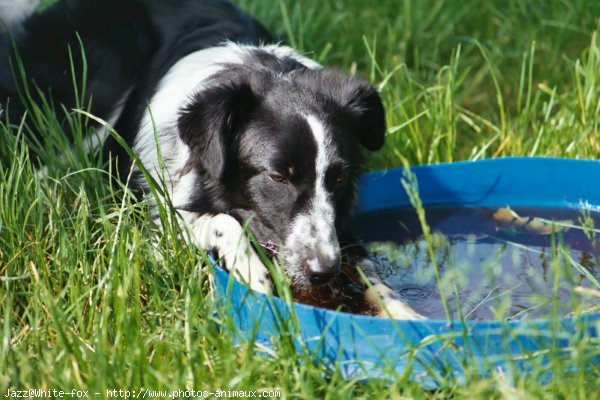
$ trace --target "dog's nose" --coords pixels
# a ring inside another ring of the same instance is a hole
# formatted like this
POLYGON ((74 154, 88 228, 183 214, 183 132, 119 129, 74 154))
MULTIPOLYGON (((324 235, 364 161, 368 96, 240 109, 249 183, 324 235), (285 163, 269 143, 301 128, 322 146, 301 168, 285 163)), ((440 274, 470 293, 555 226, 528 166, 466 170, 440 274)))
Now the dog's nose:
POLYGON ((310 284, 318 286, 323 285, 330 282, 331 281, 338 275, 338 271, 327 271, 325 272, 314 272, 310 273, 309 278, 310 284))
POLYGON ((336 277, 339 273, 341 269, 341 265, 339 260, 332 261, 330 260, 327 261, 323 260, 312 260, 308 262, 309 266, 308 279, 312 285, 322 285, 328 283, 336 277))

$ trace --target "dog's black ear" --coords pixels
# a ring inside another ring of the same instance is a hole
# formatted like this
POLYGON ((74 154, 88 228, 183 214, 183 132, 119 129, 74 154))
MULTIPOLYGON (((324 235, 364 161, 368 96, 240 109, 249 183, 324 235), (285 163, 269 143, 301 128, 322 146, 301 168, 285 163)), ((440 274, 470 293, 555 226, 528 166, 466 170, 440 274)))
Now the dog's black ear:
POLYGON ((228 159, 231 155, 229 149, 234 148, 233 143, 236 139, 239 129, 246 119, 256 101, 256 96, 252 89, 250 80, 240 76, 235 80, 216 84, 194 95, 189 104, 182 109, 178 121, 179 136, 190 148, 198 166, 209 174, 211 178, 217 180, 222 177, 228 159))
POLYGON ((355 127, 357 131, 358 139, 362 146, 371 151, 379 150, 383 146, 384 142, 386 127, 384 108, 380 97, 374 88, 366 82, 358 79, 353 78, 345 87, 344 100, 346 105, 351 111, 354 118, 355 127))

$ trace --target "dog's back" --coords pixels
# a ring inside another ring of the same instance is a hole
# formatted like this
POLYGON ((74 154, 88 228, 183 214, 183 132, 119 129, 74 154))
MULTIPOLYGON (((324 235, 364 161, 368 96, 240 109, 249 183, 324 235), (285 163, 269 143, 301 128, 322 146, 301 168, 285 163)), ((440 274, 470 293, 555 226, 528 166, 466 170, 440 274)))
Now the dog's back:
MULTIPOLYGON (((14 36, 3 31, 0 55, 0 103, 4 104, 10 121, 17 123, 29 105, 21 103, 19 94, 24 82, 15 83, 15 74, 20 78, 18 62, 23 64, 27 85, 35 84, 35 90, 31 90, 34 102, 41 100, 36 95, 38 87, 57 105, 63 104, 68 111, 75 106, 76 93, 74 84, 80 93, 83 83, 83 73, 86 72, 86 98, 92 98, 91 113, 103 119, 111 120, 117 130, 125 135, 135 131, 146 100, 152 96, 158 82, 177 61, 191 52, 216 45, 226 40, 252 44, 270 40, 269 34, 259 23, 227 1, 215 0, 196 1, 189 0, 66 0, 56 3, 42 13, 32 13, 31 1, 17 13, 14 9, 10 15, 5 8, 4 15, 14 36), (113 119, 121 108, 126 108, 121 119, 113 119), (16 42, 17 56, 12 52, 12 38, 16 42), (72 71, 76 78, 71 77, 72 71)), ((131 143, 134 137, 125 137, 131 143)))

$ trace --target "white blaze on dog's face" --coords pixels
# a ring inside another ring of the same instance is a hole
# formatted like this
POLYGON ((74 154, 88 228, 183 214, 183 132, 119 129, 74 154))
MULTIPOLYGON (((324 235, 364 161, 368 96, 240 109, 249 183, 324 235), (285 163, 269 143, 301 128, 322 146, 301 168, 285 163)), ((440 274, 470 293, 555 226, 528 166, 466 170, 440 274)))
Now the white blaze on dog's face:
POLYGON ((341 259, 340 247, 352 239, 350 226, 361 159, 361 147, 376 151, 383 143, 385 127, 383 107, 378 95, 367 82, 329 70, 310 70, 294 59, 273 57, 260 52, 244 66, 232 66, 218 75, 211 84, 195 95, 181 114, 178 124, 181 139, 190 149, 190 166, 195 172, 200 190, 190 195, 190 202, 183 209, 206 213, 227 213, 243 224, 249 221, 249 227, 261 246, 282 265, 296 287, 308 287, 325 283, 339 271, 341 259), (269 68, 252 66, 253 62, 269 68))
POLYGON ((326 283, 339 272, 341 259, 339 235, 346 229, 343 222, 350 221, 355 189, 354 182, 358 171, 351 162, 359 155, 357 147, 341 129, 331 129, 326 117, 319 118, 315 114, 299 113, 287 110, 276 118, 272 111, 276 102, 267 102, 252 119, 252 123, 241 137, 239 148, 239 169, 230 175, 241 177, 234 185, 242 189, 243 199, 239 199, 238 205, 246 205, 232 210, 232 214, 242 220, 250 216, 250 228, 261 244, 272 251, 296 287, 305 287, 326 283))
MULTIPOLYGON (((312 115, 304 116, 313 135, 316 150, 313 193, 304 212, 300 213, 293 218, 290 229, 284 244, 284 263, 289 266, 290 275, 297 280, 303 281, 307 279, 312 284, 320 284, 329 281, 340 269, 340 248, 336 228, 336 213, 334 201, 334 188, 326 183, 326 176, 331 167, 332 161, 339 157, 322 121, 312 115)), ((334 178, 336 184, 342 184, 346 179, 346 172, 342 166, 334 178)))

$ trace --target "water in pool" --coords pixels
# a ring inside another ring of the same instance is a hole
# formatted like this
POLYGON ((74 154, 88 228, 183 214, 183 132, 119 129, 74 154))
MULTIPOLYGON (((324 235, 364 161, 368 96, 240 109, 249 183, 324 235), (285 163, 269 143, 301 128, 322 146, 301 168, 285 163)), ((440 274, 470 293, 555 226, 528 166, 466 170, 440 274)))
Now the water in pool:
POLYGON ((370 250, 386 283, 420 313, 430 318, 445 318, 445 313, 432 262, 431 252, 440 270, 443 293, 453 318, 459 318, 459 312, 468 320, 513 319, 546 317, 557 314, 562 316, 577 311, 598 311, 600 287, 600 213, 560 209, 528 208, 458 208, 434 207, 425 210, 427 222, 432 233, 432 248, 425 240, 417 214, 413 209, 392 209, 359 215, 356 220, 356 230, 370 250))

